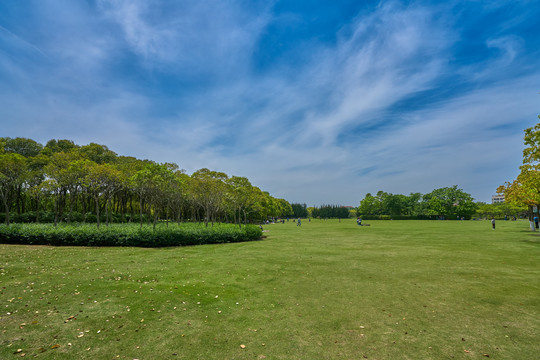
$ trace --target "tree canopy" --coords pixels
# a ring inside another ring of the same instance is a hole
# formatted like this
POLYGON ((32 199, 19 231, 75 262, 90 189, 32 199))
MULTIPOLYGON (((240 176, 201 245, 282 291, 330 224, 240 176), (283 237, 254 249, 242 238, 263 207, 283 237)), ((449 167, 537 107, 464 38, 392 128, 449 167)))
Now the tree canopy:
POLYGON ((380 191, 374 196, 369 193, 361 201, 357 211, 358 214, 364 216, 378 216, 428 218, 444 217, 449 219, 454 218, 469 218, 475 213, 477 206, 471 195, 455 186, 436 189, 427 194, 413 193, 407 196, 400 194, 393 194, 380 191))
POLYGON ((160 164, 150 160, 142 160, 117 154, 106 146, 94 143, 81 146, 68 139, 51 139, 44 146, 30 138, 0 138, 0 194, 3 206, 5 223, 9 225, 10 213, 29 214, 33 221, 40 222, 40 214, 54 214, 54 223, 61 221, 95 221, 99 227, 103 219, 107 225, 111 221, 152 221, 155 225, 158 219, 203 221, 207 224, 219 221, 235 222, 241 226, 251 221, 263 220, 270 216, 278 217, 292 214, 292 207, 286 200, 275 198, 253 185, 246 177, 232 176, 204 168, 187 175, 177 164, 169 163, 160 164))
MULTIPOLYGON (((535 126, 525 129, 524 142, 525 147, 523 151, 523 159, 519 174, 516 179, 511 182, 507 182, 496 190, 505 196, 505 201, 516 206, 524 205, 529 207, 529 215, 532 219, 533 208, 539 206, 540 202, 540 123, 537 123, 535 126)), ((540 119, 540 115, 537 117, 540 119)))

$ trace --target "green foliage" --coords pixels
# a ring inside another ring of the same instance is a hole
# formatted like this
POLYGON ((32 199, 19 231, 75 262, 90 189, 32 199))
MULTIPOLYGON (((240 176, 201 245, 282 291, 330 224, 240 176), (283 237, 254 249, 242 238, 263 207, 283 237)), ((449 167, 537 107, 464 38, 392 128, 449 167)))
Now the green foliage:
POLYGON ((437 189, 427 194, 423 195, 419 193, 412 193, 408 196, 399 194, 393 194, 380 191, 373 197, 369 192, 361 202, 357 212, 361 216, 366 219, 384 219, 380 216, 386 216, 393 219, 425 219, 443 217, 450 219, 465 218, 469 220, 476 210, 477 206, 472 197, 454 185, 455 186, 437 189))
POLYGON ((54 226, 50 224, 17 224, 10 226, 0 226, 0 243, 11 244, 19 244, 65 246, 124 246, 147 247, 165 247, 239 242, 257 240, 261 238, 262 233, 261 229, 253 225, 238 228, 233 225, 222 224, 211 227, 202 226, 198 224, 187 224, 166 226, 162 224, 154 229, 150 227, 142 227, 132 224, 118 224, 98 229, 94 226, 82 224, 54 226))
POLYGON ((36 156, 40 153, 44 146, 31 139, 23 138, 8 138, 2 138, 0 139, 4 146, 4 151, 19 154, 25 157, 31 157, 36 156))
POLYGON ((349 217, 349 209, 342 206, 336 205, 323 205, 319 208, 313 208, 311 214, 312 217, 323 218, 333 218, 344 219, 349 217))
POLYGON ((39 215, 54 213, 53 222, 77 222, 82 220, 78 214, 86 214, 82 221, 95 221, 99 228, 101 222, 117 222, 112 213, 119 213, 122 222, 139 217, 141 226, 144 219, 152 219, 154 226, 163 219, 203 221, 207 224, 235 221, 238 225, 257 222, 271 216, 278 217, 292 212, 292 208, 286 200, 274 198, 251 184, 248 179, 206 169, 200 169, 189 176, 177 164, 169 163, 160 164, 150 160, 144 160, 118 155, 106 146, 94 143, 82 146, 77 145, 71 140, 49 140, 45 147, 30 138, 0 138, 0 189, 1 211, 5 213, 5 223, 10 224, 10 214, 16 222, 26 222, 25 213, 34 213, 36 222, 51 221, 39 215))
POLYGON ((307 205, 305 204, 293 203, 292 205, 291 203, 292 212, 291 216, 295 218, 305 218, 308 216, 307 205))
POLYGON ((478 207, 476 212, 473 216, 480 218, 489 218, 494 217, 498 219, 504 219, 505 217, 509 217, 516 216, 516 218, 521 218, 526 217, 527 213, 527 206, 517 206, 507 202, 503 202, 501 203, 488 204, 484 203, 477 203, 478 207))
MULTIPOLYGON (((498 187, 497 192, 505 195, 505 201, 517 206, 528 206, 529 210, 529 220, 532 220, 533 214, 533 207, 540 205, 540 122, 533 127, 525 129, 524 142, 526 147, 523 151, 523 160, 520 168, 521 172, 513 182, 508 182, 498 187)), ((537 117, 540 119, 540 115, 537 117)))

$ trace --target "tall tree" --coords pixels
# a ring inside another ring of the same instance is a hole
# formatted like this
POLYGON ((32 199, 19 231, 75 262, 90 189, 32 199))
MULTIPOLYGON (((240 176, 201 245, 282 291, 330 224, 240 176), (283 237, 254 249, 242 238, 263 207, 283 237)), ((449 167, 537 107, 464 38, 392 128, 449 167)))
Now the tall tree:
POLYGON ((98 164, 111 163, 115 162, 117 158, 117 154, 113 151, 109 150, 107 146, 94 143, 90 143, 90 144, 79 147, 79 152, 86 158, 93 161, 98 164))
MULTIPOLYGON (((537 123, 535 126, 525 129, 524 141, 525 147, 523 151, 523 160, 520 168, 521 172, 514 181, 505 183, 496 190, 505 195, 505 201, 515 205, 524 205, 528 206, 529 212, 529 221, 531 221, 531 229, 535 230, 534 226, 532 222, 534 214, 533 213, 534 209, 538 210, 540 203, 540 123, 537 123)), ((540 115, 537 117, 540 119, 540 115)))
POLYGON ((213 224, 216 214, 223 204, 227 187, 225 182, 228 177, 225 173, 221 172, 212 171, 206 168, 203 168, 193 173, 191 177, 193 180, 191 184, 192 195, 194 200, 203 210, 205 214, 205 224, 207 227, 210 220, 213 224))
POLYGON ((78 148, 80 147, 71 140, 63 139, 58 140, 54 139, 52 139, 48 141, 43 149, 43 152, 48 155, 51 155, 52 153, 61 152, 68 152, 78 148))
POLYGON ((476 210, 477 206, 471 195, 458 188, 456 184, 455 186, 436 189, 429 193, 423 196, 423 201, 427 204, 427 208, 430 212, 430 215, 437 215, 446 217, 447 219, 451 219, 459 217, 463 217, 470 218, 476 210))
POLYGON ((8 138, 3 138, 4 142, 4 149, 6 152, 10 152, 19 154, 25 157, 30 157, 38 155, 42 151, 43 146, 37 142, 31 139, 18 137, 16 138, 12 138, 6 137, 8 138))
POLYGON ((10 209, 10 202, 16 190, 24 181, 27 167, 26 160, 22 155, 15 153, 0 154, 0 195, 3 201, 5 213, 5 224, 10 225, 10 219, 9 215, 10 209))

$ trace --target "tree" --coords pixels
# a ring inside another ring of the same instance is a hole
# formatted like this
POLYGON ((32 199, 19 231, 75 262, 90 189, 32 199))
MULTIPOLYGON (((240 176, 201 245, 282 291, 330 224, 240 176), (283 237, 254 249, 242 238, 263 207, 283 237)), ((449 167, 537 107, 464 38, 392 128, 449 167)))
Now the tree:
POLYGON ((48 141, 43 149, 43 152, 48 155, 50 155, 57 152, 68 152, 78 148, 80 146, 78 146, 71 140, 64 139, 60 140, 52 139, 48 141))
POLYGON ((13 139, 8 137, 3 139, 5 152, 10 152, 19 154, 25 157, 30 157, 37 156, 41 151, 43 147, 42 145, 31 139, 24 138, 18 137, 13 139))
POLYGON ((303 204, 298 203, 294 203, 292 204, 291 205, 292 209, 294 218, 306 218, 308 215, 307 209, 307 205, 305 203, 303 204))
POLYGON ((109 164, 98 164, 87 159, 84 164, 86 175, 84 179, 84 184, 88 191, 92 196, 95 202, 97 222, 98 229, 100 225, 100 204, 99 202, 100 198, 104 198, 105 202, 106 221, 106 225, 109 226, 109 204, 111 199, 115 192, 119 190, 120 186, 120 172, 111 165, 109 164))
MULTIPOLYGON (((505 183, 496 190, 505 196, 505 201, 515 205, 524 205, 529 207, 529 219, 532 223, 533 217, 533 210, 535 206, 537 210, 540 203, 540 123, 537 123, 535 126, 525 129, 524 142, 526 147, 523 151, 523 161, 520 167, 521 172, 514 181, 505 183)), ((531 223, 531 229, 534 229, 534 225, 531 223)), ((540 119, 540 115, 537 117, 540 119)))
POLYGON ((429 211, 429 215, 434 215, 443 216, 449 219, 460 217, 470 218, 476 210, 477 206, 471 195, 458 188, 456 184, 455 186, 436 189, 422 197, 425 204, 427 202, 427 210, 429 211))
POLYGON ((3 201, 5 213, 5 224, 9 226, 10 220, 9 214, 10 208, 10 201, 18 186, 24 181, 27 165, 26 160, 22 155, 14 153, 0 154, 0 195, 3 201))
POLYGON ((90 143, 90 144, 83 146, 79 148, 79 152, 86 158, 93 161, 98 164, 111 163, 115 162, 117 158, 117 154, 113 151, 109 150, 107 146, 94 143, 90 143))
POLYGON ((205 214, 205 225, 208 226, 209 221, 214 222, 214 218, 223 203, 226 190, 225 182, 228 177, 225 173, 221 172, 212 171, 206 168, 203 168, 193 173, 191 177, 192 193, 194 201, 202 208, 205 214))
POLYGON ((241 228, 241 219, 243 214, 244 220, 244 226, 247 221, 247 209, 254 201, 255 197, 255 193, 251 184, 248 179, 244 177, 233 176, 225 181, 228 186, 227 199, 233 210, 234 222, 238 224, 241 228), (238 213, 238 219, 236 216, 238 213))
POLYGON ((140 223, 142 228, 143 210, 143 205, 145 201, 149 205, 148 209, 151 214, 153 211, 153 224, 154 230, 156 225, 160 210, 163 208, 164 204, 168 204, 168 199, 173 184, 177 181, 172 171, 168 169, 167 165, 154 163, 148 163, 140 170, 135 173, 130 179, 132 185, 132 189, 139 195, 140 207, 140 223))
MULTIPOLYGON (((80 165, 70 167, 71 163, 81 159, 79 155, 75 150, 69 152, 57 152, 51 154, 50 160, 44 168, 46 179, 44 186, 54 197, 55 205, 55 225, 61 219, 68 195, 70 195, 70 209, 73 209, 73 203, 76 199, 77 189, 81 182, 79 170, 80 165)), ((71 210, 68 219, 68 222, 71 218, 71 210)))
POLYGON ((360 205, 357 211, 359 215, 378 215, 381 213, 382 209, 382 204, 380 200, 369 193, 367 193, 363 200, 360 203, 360 205))
POLYGON ((50 159, 43 154, 39 154, 36 156, 27 158, 28 171, 26 179, 31 201, 31 203, 33 199, 35 202, 34 208, 36 212, 36 222, 40 222, 40 202, 44 193, 44 189, 41 185, 45 179, 45 175, 44 168, 48 163, 50 159))

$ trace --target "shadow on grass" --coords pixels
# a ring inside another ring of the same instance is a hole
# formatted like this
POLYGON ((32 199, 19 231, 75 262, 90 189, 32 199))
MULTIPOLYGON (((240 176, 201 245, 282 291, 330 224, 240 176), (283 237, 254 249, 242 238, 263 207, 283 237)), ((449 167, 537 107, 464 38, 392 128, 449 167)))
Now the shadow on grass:
POLYGON ((531 244, 540 245, 540 234, 536 233, 532 233, 527 237, 528 238, 520 241, 531 244))

